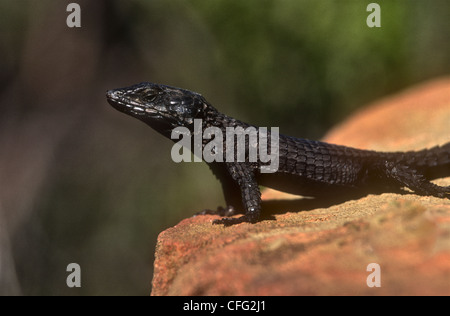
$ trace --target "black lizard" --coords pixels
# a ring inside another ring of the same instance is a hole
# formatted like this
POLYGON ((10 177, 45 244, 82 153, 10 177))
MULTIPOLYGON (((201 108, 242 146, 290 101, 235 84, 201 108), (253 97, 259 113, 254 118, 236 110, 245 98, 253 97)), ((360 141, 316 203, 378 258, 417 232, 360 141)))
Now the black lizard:
MULTIPOLYGON (((260 219, 261 203, 259 185, 273 188, 299 195, 323 198, 333 195, 380 193, 385 192, 401 192, 405 187, 420 195, 428 195, 444 198, 450 198, 450 186, 444 187, 429 182, 435 178, 450 176, 450 142, 445 145, 419 151, 399 152, 380 152, 356 149, 348 147, 286 136, 279 134, 279 161, 278 170, 273 173, 261 173, 261 166, 266 164, 260 161, 252 162, 248 159, 249 137, 245 138, 247 150, 244 162, 232 162, 225 159, 221 162, 213 161, 208 164, 213 172, 221 182, 228 207, 224 209, 219 207, 217 212, 224 216, 232 215, 237 212, 244 212, 243 216, 236 218, 225 217, 213 223, 229 225, 242 222, 256 223, 260 219)), ((200 94, 183 89, 152 83, 142 83, 128 87, 107 91, 107 100, 116 109, 141 120, 166 137, 171 138, 172 129, 183 126, 194 132, 194 119, 202 119, 202 131, 209 127, 217 127, 225 133, 227 127, 241 127, 245 129, 252 126, 221 113, 208 103, 200 94)), ((223 152, 224 158, 227 151, 224 144, 223 152)), ((267 138, 271 140, 271 134, 267 133, 267 138)), ((203 147, 209 140, 203 140, 203 147)))

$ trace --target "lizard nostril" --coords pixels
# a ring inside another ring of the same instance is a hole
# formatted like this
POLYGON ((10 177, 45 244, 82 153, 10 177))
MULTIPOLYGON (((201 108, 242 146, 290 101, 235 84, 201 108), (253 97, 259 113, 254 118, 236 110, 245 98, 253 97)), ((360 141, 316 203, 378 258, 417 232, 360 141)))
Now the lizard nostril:
POLYGON ((106 97, 109 99, 116 99, 121 96, 121 91, 112 89, 113 90, 108 90, 106 93, 106 97))

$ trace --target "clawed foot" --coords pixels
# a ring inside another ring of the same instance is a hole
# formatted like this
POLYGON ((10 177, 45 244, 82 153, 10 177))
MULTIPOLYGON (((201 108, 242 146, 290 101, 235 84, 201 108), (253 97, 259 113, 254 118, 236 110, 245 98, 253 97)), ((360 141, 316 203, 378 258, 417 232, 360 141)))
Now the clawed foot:
POLYGON ((230 217, 237 214, 237 212, 232 205, 225 208, 221 206, 220 206, 215 210, 206 209, 195 214, 195 216, 200 215, 218 215, 224 217, 230 217))
POLYGON ((244 222, 255 223, 259 220, 256 216, 252 216, 244 215, 240 217, 236 218, 231 218, 231 216, 237 215, 239 212, 236 211, 233 206, 229 206, 226 208, 220 206, 215 210, 206 209, 195 214, 194 216, 201 215, 218 215, 224 218, 218 219, 213 221, 213 224, 218 225, 230 226, 236 224, 242 223, 244 222))
POLYGON ((226 218, 218 219, 213 221, 213 224, 218 225, 222 224, 227 227, 228 226, 245 222, 251 222, 248 217, 244 215, 238 218, 226 218))

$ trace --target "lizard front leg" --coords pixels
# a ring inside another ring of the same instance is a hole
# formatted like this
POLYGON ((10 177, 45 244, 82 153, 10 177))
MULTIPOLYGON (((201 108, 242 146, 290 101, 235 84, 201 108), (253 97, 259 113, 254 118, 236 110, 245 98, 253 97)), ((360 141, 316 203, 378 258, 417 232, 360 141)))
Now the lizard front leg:
POLYGON ((258 184, 255 177, 254 170, 249 163, 226 163, 226 167, 229 174, 240 190, 242 202, 244 209, 245 215, 238 218, 223 218, 219 220, 215 220, 213 224, 223 224, 226 226, 244 222, 256 223, 259 219, 261 207, 261 195, 258 184))
POLYGON ((230 217, 236 215, 240 213, 244 213, 245 209, 242 203, 240 189, 237 183, 231 176, 225 163, 220 163, 215 162, 208 164, 211 170, 220 182, 222 186, 222 191, 226 202, 225 207, 219 205, 216 210, 210 209, 205 209, 195 214, 196 215, 218 215, 222 217, 230 217))

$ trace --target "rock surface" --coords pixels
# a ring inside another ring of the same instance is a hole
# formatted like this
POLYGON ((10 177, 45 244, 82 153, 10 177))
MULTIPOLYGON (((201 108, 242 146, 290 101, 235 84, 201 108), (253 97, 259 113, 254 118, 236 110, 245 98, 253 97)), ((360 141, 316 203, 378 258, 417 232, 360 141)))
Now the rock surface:
MULTIPOLYGON (((412 195, 383 194, 367 196, 363 198, 325 207, 310 208, 275 215, 256 224, 244 223, 225 228, 211 223, 217 216, 199 216, 186 219, 159 235, 157 244, 152 295, 450 295, 450 200, 412 195), (367 268, 372 262, 379 265, 379 278, 372 278, 375 271, 367 268), (380 281, 381 287, 368 287, 368 281, 380 281)), ((416 87, 368 106, 329 133, 324 141, 362 148, 380 150, 409 150, 432 146, 450 141, 450 78, 443 78, 416 87)), ((293 199, 294 197, 271 190, 265 190, 262 199, 293 199)), ((450 185, 450 177, 435 182, 441 185, 450 185)))

